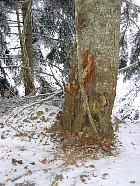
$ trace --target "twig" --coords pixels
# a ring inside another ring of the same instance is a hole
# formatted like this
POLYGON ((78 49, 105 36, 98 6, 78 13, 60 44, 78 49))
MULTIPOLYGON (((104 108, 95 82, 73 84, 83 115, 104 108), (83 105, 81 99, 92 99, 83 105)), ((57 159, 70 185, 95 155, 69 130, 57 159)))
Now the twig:
POLYGON ((124 72, 124 71, 136 66, 137 64, 138 66, 140 62, 135 62, 137 63, 134 63, 131 65, 123 68, 119 70, 118 69, 118 73, 120 73, 124 72))
MULTIPOLYGON (((44 96, 48 96, 52 94, 53 93, 47 93, 45 94, 40 94, 33 96, 24 96, 23 99, 28 99, 40 97, 44 96)), ((21 99, 22 99, 22 98, 21 97, 21 99)))
POLYGON ((51 63, 50 66, 56 67, 58 70, 62 72, 63 70, 59 67, 56 65, 51 63))
POLYGON ((51 67, 50 68, 50 69, 54 79, 59 87, 63 90, 63 87, 57 79, 54 74, 51 67))
POLYGON ((17 49, 21 49, 21 47, 16 47, 12 48, 9 48, 10 50, 13 49, 13 50, 17 49))
POLYGON ((132 22, 133 22, 140 32, 140 28, 133 19, 128 19, 132 22))
POLYGON ((138 9, 140 9, 140 6, 137 5, 130 1, 126 0, 122 0, 122 2, 126 2, 125 3, 138 9))

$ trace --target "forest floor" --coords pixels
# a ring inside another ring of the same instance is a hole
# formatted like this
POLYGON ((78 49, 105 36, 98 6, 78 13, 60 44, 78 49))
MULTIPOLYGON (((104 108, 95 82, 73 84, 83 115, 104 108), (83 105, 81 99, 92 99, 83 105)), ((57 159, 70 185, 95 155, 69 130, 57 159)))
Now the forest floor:
POLYGON ((116 154, 110 156, 104 155, 101 153, 96 153, 94 149, 74 150, 76 149, 70 150, 66 149, 62 146, 61 139, 48 129, 54 124, 56 116, 60 109, 58 105, 62 105, 57 98, 50 100, 45 98, 42 103, 40 97, 31 99, 25 98, 16 99, 14 98, 0 100, 1 105, 0 110, 0 186, 79 186, 85 185, 90 186, 140 186, 140 119, 139 115, 140 105, 140 89, 137 85, 138 83, 135 78, 124 83, 122 75, 119 77, 117 88, 117 95, 113 112, 113 116, 114 128, 116 128, 116 145, 117 149, 116 154))

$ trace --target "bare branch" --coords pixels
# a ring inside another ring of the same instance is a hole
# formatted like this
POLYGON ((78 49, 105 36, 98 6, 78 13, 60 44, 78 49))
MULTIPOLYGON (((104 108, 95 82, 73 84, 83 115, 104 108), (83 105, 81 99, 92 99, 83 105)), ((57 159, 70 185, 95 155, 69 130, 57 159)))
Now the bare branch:
POLYGON ((126 0, 122 0, 122 2, 126 2, 125 3, 138 9, 140 9, 140 6, 137 5, 130 1, 126 0))
POLYGON ((57 91, 48 97, 41 100, 33 103, 24 107, 19 113, 23 112, 25 109, 29 108, 38 104, 42 104, 42 103, 51 99, 55 96, 62 93, 62 90, 59 90, 57 91))
POLYGON ((135 62, 137 63, 134 63, 131 65, 118 70, 118 73, 122 73, 127 70, 136 66, 139 65, 140 62, 135 62))
POLYGON ((63 90, 63 87, 57 79, 54 74, 51 67, 50 68, 51 72, 54 79, 59 87, 63 90))

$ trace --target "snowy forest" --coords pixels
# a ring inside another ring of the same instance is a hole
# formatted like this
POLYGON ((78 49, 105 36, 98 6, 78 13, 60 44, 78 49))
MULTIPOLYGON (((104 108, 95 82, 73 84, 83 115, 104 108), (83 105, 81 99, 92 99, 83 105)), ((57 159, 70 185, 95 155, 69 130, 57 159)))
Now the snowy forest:
POLYGON ((81 186, 85 185, 90 186, 140 186, 140 97, 140 0, 94 0, 1 0, 0 3, 0 186, 81 186))

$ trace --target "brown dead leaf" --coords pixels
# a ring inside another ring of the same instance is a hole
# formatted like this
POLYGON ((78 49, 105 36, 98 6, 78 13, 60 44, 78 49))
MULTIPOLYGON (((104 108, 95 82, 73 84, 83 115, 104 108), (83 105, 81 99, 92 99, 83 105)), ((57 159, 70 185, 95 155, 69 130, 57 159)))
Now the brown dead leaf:
POLYGON ((64 136, 67 137, 73 134, 67 130, 64 131, 64 136))
POLYGON ((42 170, 46 173, 48 173, 48 169, 44 169, 42 170))
POLYGON ((27 174, 29 175, 32 175, 32 171, 30 170, 29 169, 27 174))
POLYGON ((36 114, 38 117, 42 116, 44 114, 43 111, 37 111, 36 114))
POLYGON ((112 149, 111 151, 111 155, 117 155, 118 153, 117 149, 112 149))
POLYGON ((102 150, 107 151, 105 152, 109 151, 109 150, 108 146, 104 145, 102 145, 102 150))
POLYGON ((15 165, 19 164, 23 164, 22 160, 17 160, 13 158, 12 159, 12 164, 15 165))
POLYGON ((81 138, 83 136, 83 132, 78 132, 78 136, 81 138))
POLYGON ((0 156, 0 160, 3 160, 4 159, 3 155, 1 158, 0 156))
POLYGON ((46 133, 50 132, 49 131, 49 129, 47 127, 42 130, 46 133))
POLYGON ((51 185, 52 186, 58 186, 58 183, 54 181, 53 181, 51 185))
POLYGON ((39 161, 43 164, 49 163, 50 162, 46 159, 44 159, 39 161))

